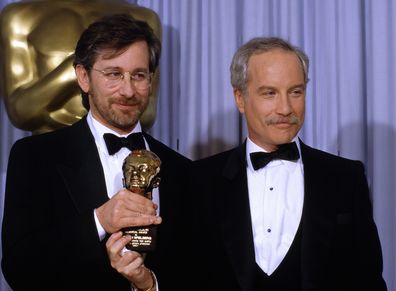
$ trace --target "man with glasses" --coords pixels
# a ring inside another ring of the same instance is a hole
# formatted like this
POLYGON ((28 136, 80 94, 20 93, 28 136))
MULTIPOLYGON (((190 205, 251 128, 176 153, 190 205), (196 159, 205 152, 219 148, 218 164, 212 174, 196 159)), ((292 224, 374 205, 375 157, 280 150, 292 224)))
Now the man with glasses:
POLYGON ((174 264, 181 263, 184 255, 185 215, 182 205, 184 199, 182 195, 190 161, 141 130, 140 118, 148 105, 153 76, 158 66, 161 49, 160 41, 146 22, 135 20, 128 15, 118 14, 104 17, 93 23, 82 33, 75 50, 74 66, 84 105, 89 114, 71 126, 52 132, 25 138, 16 142, 11 151, 7 175, 2 239, 3 245, 2 267, 6 279, 14 290, 158 290, 175 290, 178 285, 172 273, 174 264), (149 149, 161 159, 160 185, 152 191, 153 201, 122 187, 122 163, 131 150, 139 147, 149 149), (123 236, 121 230, 127 227, 157 225, 157 241, 155 250, 144 254, 134 251, 125 251, 125 245, 131 240, 131 236, 123 236), (132 135, 141 145, 131 145, 132 135), (119 141, 119 147, 109 144, 112 140, 119 141))

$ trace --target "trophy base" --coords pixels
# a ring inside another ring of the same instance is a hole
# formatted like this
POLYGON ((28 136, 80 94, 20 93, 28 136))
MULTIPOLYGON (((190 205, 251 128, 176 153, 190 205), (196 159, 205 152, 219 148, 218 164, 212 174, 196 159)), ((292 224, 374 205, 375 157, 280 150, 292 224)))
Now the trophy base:
POLYGON ((135 227, 125 228, 122 230, 124 235, 130 235, 132 238, 130 242, 125 246, 128 250, 140 252, 150 252, 155 250, 156 242, 156 232, 157 226, 153 226, 141 227, 135 227))

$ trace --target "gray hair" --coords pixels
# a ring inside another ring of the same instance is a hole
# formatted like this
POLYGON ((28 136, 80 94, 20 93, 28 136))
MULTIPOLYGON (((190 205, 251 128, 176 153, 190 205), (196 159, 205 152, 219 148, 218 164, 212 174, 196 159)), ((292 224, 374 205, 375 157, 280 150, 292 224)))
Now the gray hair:
POLYGON ((307 83, 309 79, 308 78, 309 60, 307 56, 303 51, 280 38, 274 37, 258 37, 250 40, 239 48, 234 55, 230 67, 231 79, 231 83, 234 89, 240 90, 243 96, 247 94, 248 68, 248 63, 251 56, 276 49, 283 49, 283 50, 295 53, 300 61, 303 69, 305 83, 307 83))

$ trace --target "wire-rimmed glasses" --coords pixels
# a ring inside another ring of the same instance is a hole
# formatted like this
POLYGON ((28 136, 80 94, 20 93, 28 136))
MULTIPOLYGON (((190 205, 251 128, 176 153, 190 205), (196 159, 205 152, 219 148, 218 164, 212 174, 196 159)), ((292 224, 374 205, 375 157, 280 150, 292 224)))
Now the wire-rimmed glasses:
POLYGON ((124 79, 128 80, 128 77, 125 76, 129 74, 129 80, 131 80, 136 90, 144 90, 148 89, 151 85, 152 79, 153 74, 148 72, 142 71, 131 72, 114 69, 107 69, 101 70, 92 68, 92 70, 99 72, 103 75, 106 80, 107 87, 115 87, 119 86, 124 79))

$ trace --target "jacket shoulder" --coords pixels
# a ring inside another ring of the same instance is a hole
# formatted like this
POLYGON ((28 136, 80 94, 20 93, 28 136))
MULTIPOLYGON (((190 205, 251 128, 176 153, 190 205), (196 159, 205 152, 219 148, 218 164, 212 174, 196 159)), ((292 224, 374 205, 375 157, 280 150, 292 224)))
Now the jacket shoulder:
POLYGON ((341 172, 345 170, 349 170, 352 168, 357 169, 364 170, 364 166, 363 162, 359 160, 355 160, 340 156, 318 149, 309 146, 305 144, 301 143, 301 147, 302 157, 304 164, 305 165, 320 164, 322 168, 332 169, 336 169, 341 172))

